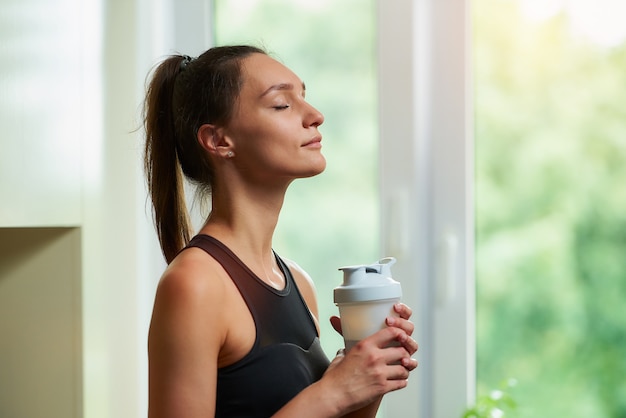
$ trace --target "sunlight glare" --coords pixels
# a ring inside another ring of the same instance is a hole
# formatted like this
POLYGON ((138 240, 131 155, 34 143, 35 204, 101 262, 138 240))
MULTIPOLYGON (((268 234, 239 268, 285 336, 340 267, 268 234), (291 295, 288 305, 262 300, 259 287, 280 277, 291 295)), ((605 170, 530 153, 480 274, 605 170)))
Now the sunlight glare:
POLYGON ((533 21, 543 21, 549 19, 563 10, 565 6, 566 0, 522 0, 520 3, 520 8, 526 17, 533 21))
POLYGON ((591 2, 587 0, 569 0, 568 11, 572 24, 572 28, 575 32, 587 37, 598 44, 609 47, 621 44, 626 38, 626 26, 625 22, 626 12, 626 3, 622 0, 596 0, 591 2))
POLYGON ((521 9, 525 16, 533 21, 541 21, 549 19, 561 12, 565 12, 569 19, 572 31, 575 35, 584 37, 593 42, 602 46, 609 47, 621 44, 626 38, 626 27, 624 23, 626 15, 626 2, 622 0, 596 0, 592 2, 588 0, 519 0, 521 9))

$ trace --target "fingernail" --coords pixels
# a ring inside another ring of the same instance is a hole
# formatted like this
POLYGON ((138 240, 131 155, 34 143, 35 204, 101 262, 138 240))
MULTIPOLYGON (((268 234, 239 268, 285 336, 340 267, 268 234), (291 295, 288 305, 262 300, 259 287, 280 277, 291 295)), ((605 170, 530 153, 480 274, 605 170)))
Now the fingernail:
POLYGON ((395 319, 393 317, 389 317, 387 318, 386 319, 387 325, 391 326, 395 323, 395 319))

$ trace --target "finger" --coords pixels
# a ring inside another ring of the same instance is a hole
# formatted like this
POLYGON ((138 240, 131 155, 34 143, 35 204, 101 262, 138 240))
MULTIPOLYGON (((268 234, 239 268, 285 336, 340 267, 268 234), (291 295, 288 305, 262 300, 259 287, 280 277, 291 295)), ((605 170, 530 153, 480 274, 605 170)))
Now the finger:
POLYGON ((417 342, 412 338, 408 336, 407 337, 407 338, 400 341, 401 345, 409 354, 410 355, 412 355, 418 351, 419 347, 417 342))
MULTIPOLYGON (((386 327, 367 338, 361 341, 364 345, 373 344, 377 347, 383 349, 392 346, 398 347, 402 349, 403 356, 409 355, 410 356, 414 354, 418 349, 417 342, 410 337, 405 331, 398 327, 386 327)), ((393 361, 399 361, 400 357, 396 357, 393 361)))
POLYGON ((332 326, 335 330, 337 332, 341 335, 342 335, 342 330, 341 321, 339 317, 335 316, 331 316, 330 318, 330 322, 332 326))
POLYGON ((387 380, 404 380, 408 379, 409 375, 409 370, 405 367, 403 365, 397 364, 399 365, 388 366, 387 380))
POLYGON ((408 379, 399 379, 395 380, 388 380, 386 385, 385 392, 390 392, 405 388, 408 384, 408 379))
POLYGON ((402 328, 393 326, 389 326, 380 330, 374 334, 367 338, 361 341, 371 341, 376 347, 381 348, 385 348, 391 345, 396 345, 394 346, 402 345, 406 339, 410 338, 402 328))
POLYGON ((382 359, 386 365, 398 365, 402 364, 404 358, 410 358, 406 350, 402 347, 396 344, 385 347, 382 351, 382 359))
POLYGON ((418 367, 418 361, 415 359, 407 357, 406 357, 401 360, 402 367, 403 365, 408 371, 412 371, 418 367))
POLYGON ((399 344, 401 346, 410 354, 408 355, 413 355, 419 349, 417 342, 407 333, 403 329, 399 327, 388 327, 387 330, 395 330, 396 332, 394 333, 395 339, 399 344))
POLYGON ((395 312, 398 313, 401 318, 405 319, 409 319, 412 315, 412 309, 403 303, 395 303, 394 308, 395 312))
POLYGON ((415 327, 412 322, 405 319, 394 317, 389 317, 385 319, 388 326, 395 327, 402 329, 408 335, 412 335, 414 331, 415 327))

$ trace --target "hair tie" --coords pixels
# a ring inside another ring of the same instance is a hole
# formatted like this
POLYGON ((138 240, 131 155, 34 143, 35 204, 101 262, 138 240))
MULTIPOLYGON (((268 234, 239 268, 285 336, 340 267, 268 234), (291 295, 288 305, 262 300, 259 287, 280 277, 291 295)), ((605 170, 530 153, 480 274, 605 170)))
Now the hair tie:
POLYGON ((191 57, 187 55, 184 55, 182 60, 180 63, 180 69, 181 71, 186 69, 189 63, 193 61, 194 59, 191 57))

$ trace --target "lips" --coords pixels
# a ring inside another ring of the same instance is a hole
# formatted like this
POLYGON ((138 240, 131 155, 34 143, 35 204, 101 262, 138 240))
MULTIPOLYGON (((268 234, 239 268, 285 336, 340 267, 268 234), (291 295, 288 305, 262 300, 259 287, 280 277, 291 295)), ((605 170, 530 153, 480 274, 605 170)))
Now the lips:
POLYGON ((316 137, 303 144, 302 147, 309 147, 320 146, 321 148, 321 137, 316 137))

